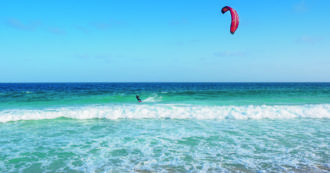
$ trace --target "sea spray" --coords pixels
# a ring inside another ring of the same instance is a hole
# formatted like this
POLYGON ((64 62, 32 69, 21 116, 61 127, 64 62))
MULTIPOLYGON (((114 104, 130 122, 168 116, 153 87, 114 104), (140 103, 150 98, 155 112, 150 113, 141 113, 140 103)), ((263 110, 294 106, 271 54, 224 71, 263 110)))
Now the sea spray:
POLYGON ((96 118, 113 119, 142 119, 149 118, 156 119, 160 118, 183 119, 213 119, 217 120, 230 119, 280 119, 303 118, 330 118, 330 104, 310 105, 276 105, 278 106, 260 105, 234 106, 207 106, 164 104, 153 105, 134 104, 130 105, 114 105, 102 106, 98 105, 90 106, 70 107, 66 107, 43 109, 9 109, 0 111, 0 122, 16 121, 23 120, 30 120, 53 119, 62 117, 76 119, 92 119, 96 118))

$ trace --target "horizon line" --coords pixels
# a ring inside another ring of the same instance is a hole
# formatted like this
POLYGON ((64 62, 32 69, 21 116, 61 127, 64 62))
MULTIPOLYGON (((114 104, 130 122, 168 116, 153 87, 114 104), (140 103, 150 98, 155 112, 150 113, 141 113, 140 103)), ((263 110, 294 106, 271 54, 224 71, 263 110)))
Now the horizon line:
POLYGON ((105 81, 95 82, 90 81, 78 82, 79 81, 71 82, 73 81, 67 82, 63 82, 65 81, 59 82, 50 82, 52 81, 43 82, 39 81, 41 82, 0 82, 0 84, 22 84, 27 83, 25 84, 32 83, 330 83, 330 81, 227 81, 229 82, 221 81, 185 81, 181 82, 175 81, 163 81, 165 82, 159 81, 152 82, 144 81, 130 81, 126 82, 122 81, 105 81))

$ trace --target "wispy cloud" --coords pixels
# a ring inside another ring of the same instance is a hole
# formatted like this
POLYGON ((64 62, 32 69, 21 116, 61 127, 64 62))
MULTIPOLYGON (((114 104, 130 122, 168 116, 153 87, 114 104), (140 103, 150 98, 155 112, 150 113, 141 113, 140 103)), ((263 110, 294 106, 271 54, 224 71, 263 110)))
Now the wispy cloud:
POLYGON ((301 0, 300 2, 295 4, 293 7, 294 11, 298 13, 303 13, 308 11, 308 8, 305 0, 301 0))
POLYGON ((49 30, 48 31, 54 34, 61 35, 65 34, 66 32, 62 29, 58 27, 51 27, 47 29, 49 30))
POLYGON ((21 30, 30 31, 35 29, 42 23, 38 22, 34 21, 35 22, 23 23, 23 22, 19 20, 14 18, 11 18, 6 21, 6 23, 7 25, 13 28, 21 30))
MULTIPOLYGON (((10 18, 5 21, 4 21, 6 25, 10 27, 18 30, 29 31, 33 31, 36 29, 40 29, 47 32, 58 35, 62 35, 66 34, 66 32, 65 28, 60 27, 56 26, 52 26, 51 24, 47 25, 37 21, 28 22, 24 22, 21 20, 14 18, 10 18)), ((109 29, 113 27, 117 27, 126 24, 122 21, 116 20, 110 20, 106 21, 96 22, 87 23, 83 25, 78 25, 74 26, 73 25, 74 29, 81 31, 80 32, 86 33, 90 33, 93 29, 105 30, 109 29)))
POLYGON ((179 19, 177 20, 173 20, 169 22, 169 25, 172 26, 181 26, 189 24, 189 21, 185 19, 179 19))
POLYGON ((79 59, 85 60, 96 61, 101 62, 99 61, 106 63, 110 63, 122 58, 121 56, 115 56, 107 54, 92 55, 90 54, 77 54, 75 57, 79 59))
POLYGON ((312 36, 308 36, 304 35, 306 36, 302 36, 296 39, 296 42, 302 44, 300 43, 307 44, 315 44, 322 41, 324 39, 321 37, 312 36))
POLYGON ((240 51, 236 50, 238 51, 221 51, 215 52, 212 54, 211 55, 199 58, 200 61, 204 63, 212 63, 216 60, 217 61, 220 59, 235 58, 244 57, 248 55, 248 53, 244 51, 240 51))
POLYGON ((83 26, 76 26, 75 29, 77 29, 77 30, 82 32, 86 34, 89 33, 90 33, 90 31, 87 27, 83 26))
POLYGON ((65 34, 65 31, 62 29, 58 27, 48 27, 44 25, 41 25, 41 22, 36 21, 30 22, 22 22, 21 20, 13 18, 11 18, 7 20, 6 23, 8 26, 19 30, 29 31, 33 31, 38 28, 39 29, 55 34, 60 35, 65 34))
POLYGON ((219 52, 215 52, 214 55, 214 56, 219 57, 239 57, 246 56, 247 54, 246 52, 240 51, 223 51, 219 52))
POLYGON ((202 42, 202 40, 198 39, 191 39, 189 40, 179 40, 171 42, 170 41, 171 46, 173 43, 173 45, 182 46, 188 45, 197 44, 202 42))
POLYGON ((108 28, 119 26, 124 24, 124 22, 117 20, 107 20, 109 21, 93 22, 91 24, 92 26, 98 29, 103 30, 110 29, 108 28))
POLYGON ((110 28, 111 24, 110 26, 110 23, 104 22, 93 22, 92 25, 96 28, 102 30, 104 30, 110 28))

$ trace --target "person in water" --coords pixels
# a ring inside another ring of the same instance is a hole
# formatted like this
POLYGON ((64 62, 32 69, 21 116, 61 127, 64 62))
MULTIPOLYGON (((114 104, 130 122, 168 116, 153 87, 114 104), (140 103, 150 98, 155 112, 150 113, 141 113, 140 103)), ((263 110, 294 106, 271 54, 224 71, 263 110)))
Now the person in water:
POLYGON ((139 97, 141 96, 136 95, 136 99, 140 102, 142 102, 141 98, 139 97))

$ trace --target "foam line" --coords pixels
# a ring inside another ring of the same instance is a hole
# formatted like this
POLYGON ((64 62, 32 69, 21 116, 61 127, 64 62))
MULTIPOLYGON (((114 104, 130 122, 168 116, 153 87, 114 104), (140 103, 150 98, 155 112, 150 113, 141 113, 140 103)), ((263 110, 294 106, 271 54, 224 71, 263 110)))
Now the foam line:
POLYGON ((52 119, 63 117, 75 119, 91 119, 95 118, 118 119, 124 118, 131 119, 156 118, 187 119, 215 119, 219 120, 224 119, 279 119, 302 118, 330 118, 330 104, 308 105, 299 105, 293 106, 285 105, 277 106, 261 105, 239 106, 205 106, 183 105, 175 105, 171 104, 169 105, 114 105, 100 106, 68 107, 35 110, 29 109, 12 109, 0 111, 0 122, 4 122, 24 120, 29 120, 52 119))

